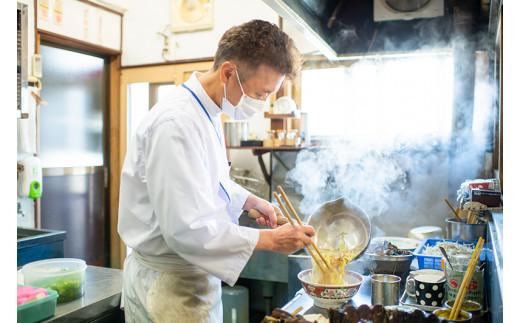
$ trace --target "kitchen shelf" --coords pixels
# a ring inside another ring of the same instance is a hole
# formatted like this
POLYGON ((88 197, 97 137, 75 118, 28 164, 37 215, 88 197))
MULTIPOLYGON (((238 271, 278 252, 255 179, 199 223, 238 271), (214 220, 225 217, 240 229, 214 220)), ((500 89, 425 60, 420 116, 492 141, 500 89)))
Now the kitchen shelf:
POLYGON ((274 114, 267 112, 265 112, 264 115, 265 118, 270 119, 298 119, 301 117, 294 114, 274 114))

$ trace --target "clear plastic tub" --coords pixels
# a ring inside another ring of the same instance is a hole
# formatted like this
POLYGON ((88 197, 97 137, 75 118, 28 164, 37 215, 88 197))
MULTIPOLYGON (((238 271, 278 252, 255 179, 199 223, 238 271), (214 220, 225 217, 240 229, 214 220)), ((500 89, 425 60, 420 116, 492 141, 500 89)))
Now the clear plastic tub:
POLYGON ((84 293, 86 264, 84 260, 69 258, 54 258, 30 263, 23 266, 21 271, 23 276, 23 281, 25 285, 29 285, 37 287, 41 287, 54 290, 59 294, 58 303, 65 303, 82 297, 84 293))
POLYGON ((48 295, 46 297, 28 302, 17 306, 17 323, 28 323, 39 322, 55 315, 56 303, 58 296, 57 292, 51 289, 47 289, 48 295))

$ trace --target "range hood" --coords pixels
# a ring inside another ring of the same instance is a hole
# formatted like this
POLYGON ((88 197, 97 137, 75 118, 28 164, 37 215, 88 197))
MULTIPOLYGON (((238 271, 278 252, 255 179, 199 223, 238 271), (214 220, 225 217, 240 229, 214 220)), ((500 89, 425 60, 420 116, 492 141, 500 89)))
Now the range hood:
POLYGON ((453 32, 453 15, 454 9, 461 2, 472 3, 473 17, 480 7, 480 1, 473 0, 341 0, 262 0, 273 9, 286 21, 294 27, 323 54, 330 60, 341 59, 346 56, 371 54, 385 52, 397 52, 410 51, 427 48, 445 48, 450 46, 451 36, 453 32))

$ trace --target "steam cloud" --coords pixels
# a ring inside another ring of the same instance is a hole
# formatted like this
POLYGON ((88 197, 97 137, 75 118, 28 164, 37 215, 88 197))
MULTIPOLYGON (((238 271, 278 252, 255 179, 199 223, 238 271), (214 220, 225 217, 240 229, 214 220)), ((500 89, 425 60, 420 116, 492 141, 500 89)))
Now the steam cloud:
MULTIPOLYGON (((362 137, 353 137, 354 133, 346 133, 344 138, 329 139, 321 144, 326 148, 302 151, 297 155, 295 167, 287 175, 286 179, 303 197, 299 206, 300 211, 307 217, 322 203, 336 198, 345 197, 364 210, 371 219, 375 236, 386 235, 406 235, 411 228, 422 225, 437 225, 444 228, 444 220, 451 215, 442 199, 453 195, 458 187, 452 185, 481 175, 488 137, 495 90, 495 84, 480 78, 480 82, 476 79, 473 118, 467 122, 472 125, 467 138, 460 138, 463 142, 463 149, 454 154, 450 149, 451 129, 444 131, 423 131, 429 124, 420 125, 412 132, 404 133, 396 137, 386 137, 384 130, 392 127, 391 120, 385 120, 380 132, 370 128, 362 137)), ((367 102, 374 99, 361 96, 357 101, 352 99, 343 102, 344 106, 335 108, 352 111, 352 104, 367 108, 367 102)), ((376 103, 386 102, 382 109, 387 111, 398 110, 403 101, 385 97, 376 103)), ((348 68, 354 74, 358 66, 373 66, 376 70, 383 63, 378 60, 361 60, 348 68)), ((386 86, 385 93, 401 93, 403 84, 398 82, 384 82, 386 86)), ((351 115, 345 124, 345 128, 356 127, 356 115, 351 115)), ((368 90, 376 97, 379 83, 375 81, 374 86, 368 90)), ((476 74, 485 72, 487 67, 477 65, 476 74)), ((405 120, 412 124, 417 120, 405 120)), ((453 104, 451 99, 446 104, 453 104)))

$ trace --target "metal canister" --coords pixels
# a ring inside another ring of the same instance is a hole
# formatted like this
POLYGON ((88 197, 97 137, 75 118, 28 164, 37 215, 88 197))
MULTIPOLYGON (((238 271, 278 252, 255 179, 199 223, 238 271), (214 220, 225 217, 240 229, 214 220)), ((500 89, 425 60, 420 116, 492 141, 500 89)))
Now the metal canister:
POLYGON ((235 121, 226 121, 224 124, 224 133, 225 137, 226 145, 230 147, 237 147, 241 145, 241 140, 247 140, 249 135, 248 130, 248 125, 247 121, 239 121, 233 120, 235 121))
POLYGON ((395 305, 399 305, 400 287, 401 278, 398 276, 386 274, 373 274, 371 277, 371 289, 372 287, 371 297, 372 305, 380 304, 384 306, 395 305))
POLYGON ((487 223, 477 224, 469 224, 461 222, 454 218, 446 219, 446 238, 451 240, 474 241, 478 241, 479 237, 486 237, 486 233, 487 223))

